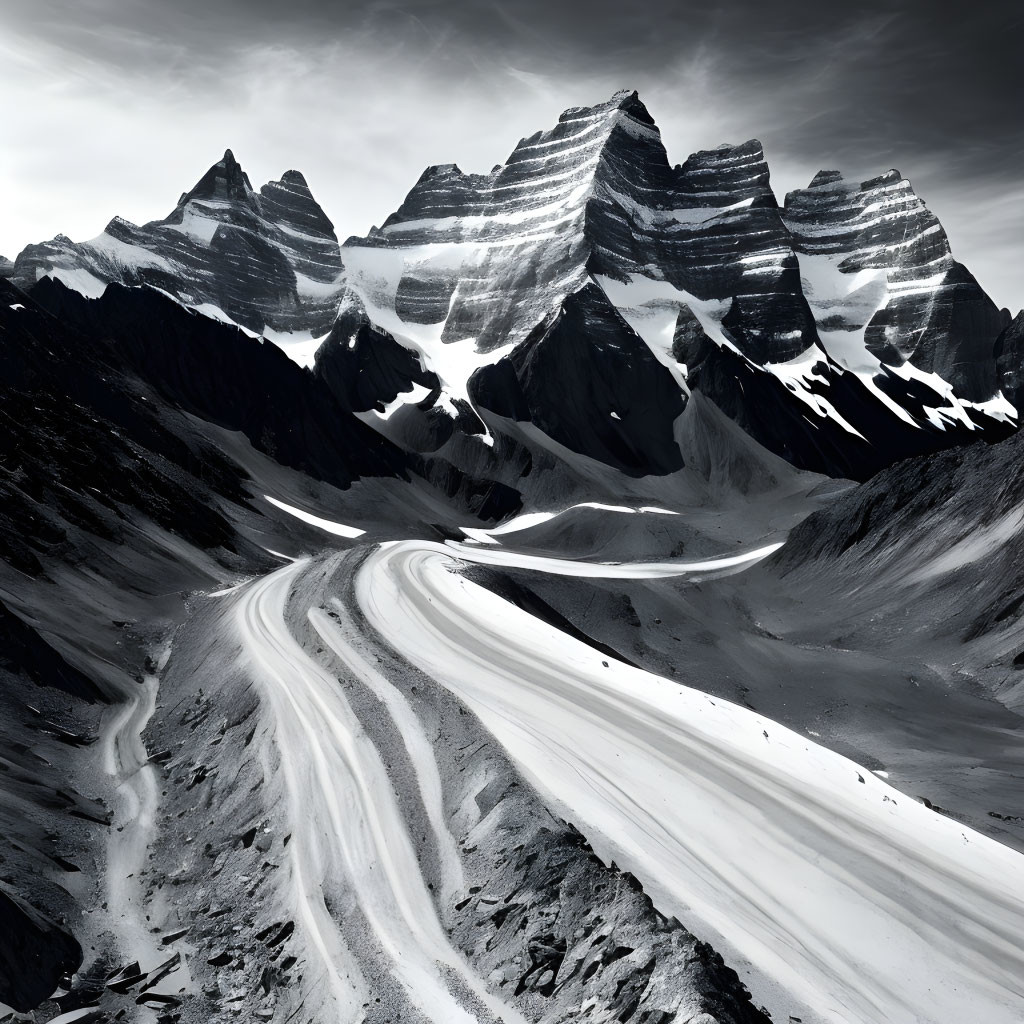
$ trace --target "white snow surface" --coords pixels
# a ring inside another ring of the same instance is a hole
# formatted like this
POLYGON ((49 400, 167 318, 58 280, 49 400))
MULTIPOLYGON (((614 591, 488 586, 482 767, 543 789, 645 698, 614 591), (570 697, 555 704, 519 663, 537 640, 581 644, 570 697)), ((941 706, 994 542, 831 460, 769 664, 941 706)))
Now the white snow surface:
POLYGON ((100 298, 106 290, 107 283, 83 268, 71 268, 56 266, 40 276, 47 276, 59 281, 67 287, 79 293, 88 298, 100 298))
POLYGON ((756 563, 780 548, 781 542, 735 555, 695 562, 653 562, 619 563, 584 561, 532 555, 505 549, 496 550, 492 547, 483 547, 449 540, 441 550, 447 549, 448 553, 465 561, 547 572, 551 574, 593 578, 648 579, 666 578, 699 574, 727 574, 756 563))
POLYGON ((365 416, 387 421, 398 410, 407 405, 414 405, 420 402, 429 395, 431 390, 423 385, 413 383, 408 391, 401 392, 390 402, 386 404, 383 411, 372 410, 365 416))
MULTIPOLYGON (((251 337, 259 337, 256 333, 240 325, 222 309, 214 303, 208 302, 191 304, 187 307, 202 315, 236 328, 243 331, 251 337)), ((181 301, 164 290, 163 293, 176 301, 181 301)))
POLYGON ((439 270, 473 264, 483 259, 484 247, 479 243, 453 243, 390 249, 351 246, 344 249, 344 257, 347 283, 357 291, 372 323, 418 354, 425 368, 437 374, 451 397, 469 401, 467 384, 470 376, 479 368, 497 361, 512 345, 487 353, 478 353, 474 336, 446 343, 441 340, 445 323, 419 324, 402 320, 395 310, 397 288, 407 268, 439 270))
POLYGON ((785 362, 766 364, 764 368, 778 378, 790 391, 796 397, 802 401, 820 418, 830 418, 839 424, 844 430, 863 440, 868 440, 843 417, 838 412, 826 399, 812 390, 811 385, 814 380, 824 383, 826 379, 818 375, 817 366, 825 364, 824 353, 816 346, 811 346, 807 351, 785 362))
POLYGON ((210 245, 217 230, 224 223, 216 217, 205 216, 199 203, 194 202, 187 205, 184 210, 181 224, 167 224, 163 226, 165 230, 177 231, 185 234, 194 240, 205 245, 210 245))
POLYGON ((173 274, 177 268, 163 256, 145 247, 128 243, 104 232, 82 245, 107 261, 121 268, 135 268, 144 267, 160 269, 173 274))
POLYGON ((352 638, 358 638, 359 628, 342 602, 334 598, 332 606, 340 621, 336 624, 322 609, 310 609, 308 617, 316 632, 364 685, 385 705, 401 736, 410 758, 423 804, 439 843, 439 859, 442 876, 442 900, 453 904, 461 894, 465 880, 456 840, 447 823, 441 777, 433 750, 433 740, 403 693, 383 676, 355 647, 352 638))
MULTIPOLYGON (((874 397, 900 419, 916 428, 922 426, 909 413, 876 385, 874 377, 884 372, 881 360, 867 349, 865 337, 866 327, 874 315, 886 307, 893 296, 932 291, 942 286, 947 272, 914 281, 891 282, 887 270, 879 268, 845 272, 838 267, 849 254, 827 255, 798 253, 803 290, 816 320, 822 347, 839 366, 856 374, 874 397), (820 327, 825 320, 842 317, 846 329, 820 327)), ((952 386, 937 374, 924 372, 909 362, 889 370, 907 381, 924 383, 942 397, 943 404, 924 413, 939 430, 955 422, 972 430, 979 429, 969 415, 971 409, 1004 422, 1017 422, 1017 411, 1001 392, 986 402, 974 403, 958 397, 952 386)))
POLYGON ((639 275, 629 275, 626 282, 597 274, 593 279, 602 289, 626 321, 646 343, 654 356, 670 371, 682 390, 689 393, 682 368, 672 355, 672 347, 677 319, 682 308, 687 307, 695 315, 706 334, 719 346, 738 351, 733 343, 722 330, 721 321, 729 306, 729 301, 701 300, 687 291, 677 288, 668 282, 639 275))
MULTIPOLYGON (((828 400, 811 389, 815 364, 823 360, 823 353, 813 347, 788 362, 759 366, 741 353, 721 324, 731 300, 702 300, 668 282, 631 274, 626 282, 599 275, 595 279, 628 323, 646 343, 657 359, 670 370, 683 391, 688 393, 684 367, 674 359, 672 349, 676 323, 681 310, 686 307, 697 319, 708 338, 720 347, 735 352, 753 368, 773 374, 820 419, 831 419, 850 434, 863 439, 862 435, 841 415, 828 400)), ((750 258, 758 262, 775 261, 779 253, 770 252, 750 258)))
POLYGON ((500 543, 493 538, 528 529, 578 509, 589 508, 627 514, 649 514, 678 515, 674 511, 652 506, 635 507, 610 505, 597 502, 582 502, 557 511, 538 511, 523 513, 492 528, 460 527, 461 532, 470 540, 485 544, 500 543))
POLYGON ((844 1024, 946 1024, 952 1021, 1020 1024, 1024 993, 1024 857, 897 791, 866 769, 755 712, 605 657, 459 575, 452 551, 423 541, 382 546, 365 562, 357 577, 357 601, 370 623, 400 653, 463 701, 495 736, 550 805, 580 828, 601 855, 637 875, 661 912, 675 916, 739 964, 747 961, 826 1021, 844 1024))
POLYGON ((312 368, 315 361, 315 354, 327 336, 327 333, 316 337, 309 331, 285 332, 265 326, 262 332, 262 336, 280 348, 295 362, 299 365, 308 368, 312 368))
MULTIPOLYGON (((165 959, 168 951, 162 947, 148 925, 145 871, 148 851, 156 826, 159 801, 159 777, 143 741, 143 733, 155 711, 159 681, 156 675, 147 674, 138 690, 127 694, 124 701, 109 710, 109 721, 104 723, 100 752, 103 769, 113 782, 116 795, 112 825, 108 835, 104 890, 104 898, 112 919, 116 921, 118 937, 122 953, 138 962, 143 970, 152 971, 165 959)), ((169 645, 157 654, 158 671, 162 669, 170 652, 169 645)))
POLYGON ((331 534, 348 538, 356 538, 363 535, 366 531, 358 528, 322 518, 286 503, 269 495, 264 495, 265 500, 307 524, 317 527, 331 534))
MULTIPOLYGON (((781 547, 782 541, 734 555, 694 562, 655 562, 621 563, 582 561, 536 556, 505 549, 497 551, 451 540, 432 547, 466 561, 527 569, 536 569, 554 574, 596 578, 663 578, 697 574, 719 574, 747 567, 766 557, 781 547)), ((362 530, 312 514, 265 494, 264 499, 302 521, 336 535, 353 539, 366 533, 362 530)), ((497 544, 492 535, 515 532, 550 520, 560 513, 538 512, 524 514, 490 531, 461 528, 466 535, 483 544, 497 544)), ((651 506, 636 509, 628 506, 613 506, 595 502, 586 502, 570 507, 600 509, 617 513, 676 514, 670 511, 651 506)))

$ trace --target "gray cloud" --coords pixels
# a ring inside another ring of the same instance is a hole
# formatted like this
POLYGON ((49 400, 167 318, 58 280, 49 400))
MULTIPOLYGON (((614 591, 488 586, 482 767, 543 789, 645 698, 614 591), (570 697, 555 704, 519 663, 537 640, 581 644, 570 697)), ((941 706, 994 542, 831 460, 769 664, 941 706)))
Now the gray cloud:
POLYGON ((672 159, 681 162, 691 150, 756 136, 765 143, 779 192, 802 185, 823 165, 865 178, 894 165, 908 175, 948 228, 956 252, 1000 303, 1023 304, 1024 209, 1020 160, 1024 150, 1024 96, 1015 51, 1024 17, 1018 4, 979 1, 947 13, 933 3, 861 3, 841 11, 818 0, 722 3, 522 0, 516 3, 422 0, 331 3, 322 0, 40 0, 1 11, 0 84, 7 101, 0 181, 7 208, 0 220, 0 253, 62 230, 76 238, 96 234, 114 212, 139 220, 160 216, 226 146, 231 146, 255 179, 265 180, 292 166, 302 169, 342 234, 361 233, 393 209, 426 163, 456 161, 467 169, 485 169, 506 156, 518 138, 548 125, 565 106, 597 102, 621 86, 638 88, 661 127, 672 159))

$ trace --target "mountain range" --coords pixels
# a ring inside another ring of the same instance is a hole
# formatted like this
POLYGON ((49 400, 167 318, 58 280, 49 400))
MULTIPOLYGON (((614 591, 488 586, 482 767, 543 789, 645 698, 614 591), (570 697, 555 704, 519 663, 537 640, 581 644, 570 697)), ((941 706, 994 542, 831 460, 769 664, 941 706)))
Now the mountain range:
POLYGON ((896 170, 859 183, 825 170, 780 205, 771 189, 768 165, 758 141, 696 153, 680 166, 670 165, 654 121, 635 93, 623 92, 598 107, 568 110, 553 129, 520 141, 507 160, 487 175, 465 174, 453 165, 429 167, 385 225, 339 246, 331 224, 296 171, 255 191, 229 150, 166 217, 139 228, 117 218, 93 241, 76 244, 63 237, 25 249, 14 262, 9 278, 23 290, 49 276, 92 298, 109 282, 158 288, 194 309, 261 334, 314 367, 339 398, 400 446, 421 453, 457 448, 456 462, 500 473, 481 449, 527 422, 568 450, 638 476, 675 472, 684 462, 673 428, 692 391, 699 391, 764 447, 802 469, 860 480, 899 458, 1009 433, 1016 425, 1018 322, 994 305, 967 269, 955 260, 940 224, 896 170))
POLYGON ((255 189, 229 149, 163 219, 137 226, 117 216, 90 242, 58 236, 0 262, 0 907, 1 1019, 185 1021, 621 1021, 762 1024, 766 1021, 1013 1022, 1024 991, 1019 948, 1023 753, 1024 586, 1018 423, 1024 396, 1024 314, 999 309, 953 253, 940 222, 895 169, 859 182, 827 169, 779 201, 756 139, 669 161, 657 124, 634 91, 568 111, 484 175, 431 165, 384 224, 342 242, 299 171, 255 189))

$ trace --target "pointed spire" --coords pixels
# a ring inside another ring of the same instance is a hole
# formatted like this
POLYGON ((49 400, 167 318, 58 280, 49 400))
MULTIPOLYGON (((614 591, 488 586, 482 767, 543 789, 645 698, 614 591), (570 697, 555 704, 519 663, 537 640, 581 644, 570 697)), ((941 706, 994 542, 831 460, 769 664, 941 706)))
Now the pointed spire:
POLYGON ((253 192, 248 177, 235 158, 231 149, 226 149, 223 158, 209 168, 189 193, 184 193, 179 202, 179 206, 196 199, 248 202, 253 192))
POLYGON ((655 123, 653 118, 635 90, 623 89, 614 94, 609 103, 617 109, 623 111, 642 123, 653 127, 655 123))

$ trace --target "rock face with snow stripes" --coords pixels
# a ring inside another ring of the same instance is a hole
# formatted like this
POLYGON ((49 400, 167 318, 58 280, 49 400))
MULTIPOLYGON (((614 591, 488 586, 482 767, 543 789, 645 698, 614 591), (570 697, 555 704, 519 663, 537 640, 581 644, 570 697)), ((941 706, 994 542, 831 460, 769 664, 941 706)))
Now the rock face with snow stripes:
POLYGON ((183 303, 220 319, 227 318, 253 331, 318 337, 327 333, 337 311, 340 253, 333 226, 312 196, 303 176, 295 170, 255 191, 229 149, 165 219, 138 226, 116 216, 98 238, 77 244, 60 235, 48 242, 26 248, 17 259, 11 276, 18 286, 28 289, 42 276, 53 276, 88 295, 98 295, 110 281, 131 285, 148 284, 168 292, 183 303))
POLYGON ((993 353, 995 340, 1008 321, 965 268, 954 260, 942 226, 897 171, 891 170, 876 178, 860 183, 845 181, 837 171, 821 171, 808 188, 788 194, 784 214, 800 259, 806 294, 811 302, 823 342, 841 364, 855 370, 876 369, 878 362, 896 368, 908 362, 924 374, 938 374, 963 398, 976 403, 991 399, 999 389, 993 353))
POLYGON ((600 106, 567 110, 554 128, 521 141, 507 161, 486 175, 465 174, 452 164, 428 168, 396 213, 366 238, 349 238, 342 250, 348 288, 341 317, 363 317, 378 333, 321 348, 316 370, 340 386, 339 365, 353 362, 352 345, 401 346, 414 356, 401 384, 391 375, 381 401, 404 403, 404 421, 433 418, 433 440, 439 411, 491 444, 488 410, 535 424, 573 450, 625 469, 620 452, 647 449, 650 459, 633 464, 630 472, 663 474, 679 467, 668 404, 646 418, 647 438, 639 448, 622 420, 612 421, 590 378, 612 377, 633 408, 654 374, 677 388, 681 410, 687 391, 698 388, 767 448, 801 468, 863 478, 898 458, 1011 431, 1016 412, 1004 396, 994 346, 1008 321, 953 256, 940 225, 896 171, 864 183, 848 183, 836 172, 823 172, 779 208, 761 145, 756 140, 696 153, 680 166, 671 166, 652 118, 635 93, 622 92, 600 106), (554 378, 539 387, 538 355, 554 344, 548 327, 589 288, 599 292, 616 317, 603 317, 585 358, 544 360, 554 378), (646 352, 618 366, 614 358, 639 342, 646 352))

